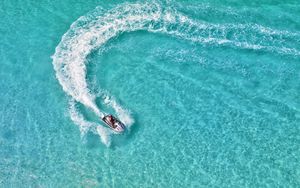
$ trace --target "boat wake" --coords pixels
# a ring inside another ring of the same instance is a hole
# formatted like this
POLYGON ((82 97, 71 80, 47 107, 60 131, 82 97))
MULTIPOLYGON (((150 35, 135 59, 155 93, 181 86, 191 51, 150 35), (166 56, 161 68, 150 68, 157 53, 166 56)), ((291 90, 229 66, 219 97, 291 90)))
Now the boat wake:
MULTIPOLYGON (((99 117, 103 117, 104 113, 95 103, 96 96, 90 89, 86 79, 87 75, 86 60, 88 55, 93 51, 98 49, 102 46, 109 40, 123 33, 141 30, 156 33, 161 33, 169 35, 173 37, 201 44, 207 44, 242 49, 248 49, 256 51, 274 52, 280 54, 295 56, 300 56, 300 50, 291 47, 295 40, 300 40, 299 33, 291 33, 284 31, 279 31, 258 25, 254 24, 213 24, 191 19, 172 8, 164 8, 158 3, 125 3, 107 11, 98 8, 84 16, 81 17, 71 25, 70 29, 64 34, 53 55, 53 65, 56 72, 56 76, 64 91, 72 98, 69 110, 72 121, 78 125, 82 134, 90 130, 100 135, 102 142, 107 145, 110 145, 110 135, 114 132, 109 129, 102 126, 98 126, 96 122, 88 122, 75 106, 75 101, 80 103, 94 112, 99 117)), ((105 104, 113 108, 116 112, 120 120, 130 127, 134 121, 129 112, 121 106, 111 97, 107 96, 104 100, 105 104)))

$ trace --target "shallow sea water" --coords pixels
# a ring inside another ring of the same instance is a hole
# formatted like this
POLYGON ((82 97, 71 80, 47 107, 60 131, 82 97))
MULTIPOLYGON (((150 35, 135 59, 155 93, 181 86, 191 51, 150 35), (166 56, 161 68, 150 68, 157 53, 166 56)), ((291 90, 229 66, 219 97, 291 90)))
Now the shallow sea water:
POLYGON ((300 4, 296 1, 230 1, 226 2, 218 1, 92 1, 80 2, 71 0, 63 1, 11 1, 5 0, 0 3, 0 34, 0 123, 0 187, 300 187, 300 180, 300 104, 299 100, 300 84, 300 4), (98 120, 99 113, 114 113, 122 120, 131 125, 125 135, 114 134, 98 120))

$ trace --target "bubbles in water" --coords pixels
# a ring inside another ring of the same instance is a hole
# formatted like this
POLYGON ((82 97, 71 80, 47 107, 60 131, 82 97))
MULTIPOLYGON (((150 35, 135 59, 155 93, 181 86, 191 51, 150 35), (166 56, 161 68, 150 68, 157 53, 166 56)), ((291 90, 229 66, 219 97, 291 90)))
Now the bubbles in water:
MULTIPOLYGON (((89 14, 81 17, 71 25, 70 29, 63 35, 62 39, 57 47, 53 56, 53 65, 56 72, 56 76, 64 91, 76 101, 82 104, 93 111, 99 117, 103 117, 105 113, 98 108, 95 102, 95 96, 90 90, 86 80, 87 75, 86 64, 86 58, 92 51, 104 45, 107 41, 123 32, 128 32, 140 30, 145 30, 150 32, 167 34, 174 37, 202 44, 207 43, 213 45, 221 45, 238 48, 257 50, 262 50, 297 56, 300 55, 299 50, 285 46, 281 36, 284 35, 285 38, 292 39, 296 37, 299 41, 299 33, 290 33, 283 31, 278 31, 258 25, 228 24, 212 24, 201 21, 192 20, 175 10, 170 9, 164 9, 157 3, 138 3, 132 4, 126 3, 105 12, 101 9, 97 8, 89 14), (248 37, 247 33, 256 33, 248 37), (270 46, 270 40, 272 40, 272 46, 270 46), (245 36, 247 40, 244 40, 245 36)), ((110 143, 110 136, 111 130, 99 126, 92 122, 87 122, 75 107, 74 102, 70 102, 70 116, 73 122, 78 125, 82 134, 92 129, 100 135, 102 142, 109 146, 110 143)), ((103 101, 114 109, 119 119, 125 123, 129 128, 134 121, 129 112, 117 103, 116 100, 107 96, 103 101)))

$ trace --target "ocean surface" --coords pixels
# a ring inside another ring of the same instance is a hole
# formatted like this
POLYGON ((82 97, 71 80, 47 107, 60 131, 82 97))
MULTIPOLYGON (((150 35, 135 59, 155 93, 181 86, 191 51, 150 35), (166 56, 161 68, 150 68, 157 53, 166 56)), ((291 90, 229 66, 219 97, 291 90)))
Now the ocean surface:
POLYGON ((216 0, 161 1, 55 0, 1 0, 0 7, 0 187, 181 187, 300 187, 300 4, 298 0, 279 1, 275 0, 255 0, 251 1, 235 0, 226 1, 216 0), (98 117, 111 112, 127 125, 126 134, 116 134, 101 122, 98 117))

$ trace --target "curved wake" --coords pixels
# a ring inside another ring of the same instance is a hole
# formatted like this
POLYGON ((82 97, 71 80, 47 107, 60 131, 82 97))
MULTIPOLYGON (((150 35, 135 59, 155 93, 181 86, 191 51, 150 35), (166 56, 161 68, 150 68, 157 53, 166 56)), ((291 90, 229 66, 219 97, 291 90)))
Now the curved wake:
MULTIPOLYGON (((63 35, 62 39, 57 47, 53 56, 53 63, 57 78, 64 91, 76 101, 81 103, 95 112, 100 118, 105 114, 97 106, 95 102, 95 96, 90 90, 86 78, 87 73, 86 66, 86 58, 92 51, 99 48, 112 38, 116 37, 121 33, 141 30, 145 30, 150 32, 167 34, 171 36, 198 43, 207 43, 211 45, 222 45, 237 48, 256 50, 261 50, 296 56, 300 55, 299 49, 290 48, 288 41, 293 40, 299 40, 299 34, 291 34, 287 32, 274 30, 258 25, 228 24, 211 24, 193 20, 175 10, 169 9, 163 9, 159 4, 153 3, 136 3, 134 4, 124 4, 106 12, 96 10, 86 16, 81 17, 71 25, 70 29, 63 35), (256 33, 251 35, 248 33, 256 33)), ((96 126, 95 123, 87 122, 81 114, 77 111, 72 101, 70 108, 71 119, 80 126, 82 132, 84 132, 92 127, 98 127, 96 129, 102 140, 105 144, 109 145, 109 138, 110 130, 102 127, 96 126)), ((119 118, 127 125, 133 124, 133 120, 128 112, 120 106, 113 100, 107 98, 105 102, 113 108, 117 113, 119 118)))

